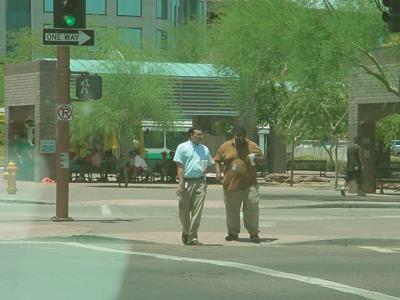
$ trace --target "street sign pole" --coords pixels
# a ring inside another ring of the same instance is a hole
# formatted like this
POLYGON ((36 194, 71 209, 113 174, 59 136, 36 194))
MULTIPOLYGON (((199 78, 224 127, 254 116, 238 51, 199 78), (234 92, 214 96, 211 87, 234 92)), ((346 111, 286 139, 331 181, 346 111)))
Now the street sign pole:
MULTIPOLYGON (((69 145, 69 120, 63 120, 57 117, 56 146, 56 215, 52 220, 57 222, 64 221, 73 221, 68 215, 69 189, 69 168, 68 163, 69 145)), ((69 88, 70 66, 70 51, 69 46, 57 46, 57 88, 58 106, 63 105, 70 106, 69 88)))

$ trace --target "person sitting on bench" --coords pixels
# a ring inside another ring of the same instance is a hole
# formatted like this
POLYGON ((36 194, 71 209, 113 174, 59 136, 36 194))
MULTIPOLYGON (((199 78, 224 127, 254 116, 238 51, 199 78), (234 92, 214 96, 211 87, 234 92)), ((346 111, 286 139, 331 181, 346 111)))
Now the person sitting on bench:
POLYGON ((145 181, 147 181, 149 176, 148 171, 148 167, 146 161, 139 155, 133 150, 132 149, 129 153, 128 172, 134 179, 138 177, 139 176, 145 175, 146 176, 145 181))

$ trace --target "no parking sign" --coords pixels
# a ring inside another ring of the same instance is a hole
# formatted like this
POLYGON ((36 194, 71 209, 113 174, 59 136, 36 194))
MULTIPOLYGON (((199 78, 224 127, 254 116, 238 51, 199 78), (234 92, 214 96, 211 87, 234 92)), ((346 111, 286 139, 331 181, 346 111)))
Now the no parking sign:
POLYGON ((72 119, 72 105, 68 104, 61 104, 63 105, 58 105, 57 112, 57 116, 58 120, 63 121, 71 121, 72 119))

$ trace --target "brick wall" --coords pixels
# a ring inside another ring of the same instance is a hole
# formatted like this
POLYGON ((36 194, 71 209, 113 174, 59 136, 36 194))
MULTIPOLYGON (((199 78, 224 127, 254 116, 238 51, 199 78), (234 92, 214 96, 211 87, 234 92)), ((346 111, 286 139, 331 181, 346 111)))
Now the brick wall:
MULTIPOLYGON (((375 192, 375 168, 377 159, 378 146, 380 144, 375 135, 376 122, 385 117, 396 113, 400 113, 400 98, 394 94, 389 92, 384 84, 376 78, 366 73, 362 68, 358 68, 354 72, 349 84, 349 138, 360 137, 365 160, 364 181, 365 181, 364 188, 366 192, 375 192)), ((398 87, 399 83, 400 67, 400 56, 395 49, 376 49, 371 52, 377 59, 390 82, 394 85, 398 87)), ((366 55, 362 61, 376 72, 378 69, 366 55)))
POLYGON ((10 142, 14 133, 15 122, 23 122, 29 112, 29 106, 31 109, 35 124, 35 144, 33 156, 34 158, 34 180, 38 181, 46 176, 55 178, 55 154, 46 154, 40 153, 40 140, 55 140, 56 129, 55 124, 56 86, 56 66, 55 62, 45 61, 40 61, 21 64, 12 64, 6 66, 5 79, 5 99, 6 121, 5 136, 7 137, 6 144, 6 155, 9 156, 10 146, 10 142), (28 108, 25 110, 21 109, 24 107, 28 108))

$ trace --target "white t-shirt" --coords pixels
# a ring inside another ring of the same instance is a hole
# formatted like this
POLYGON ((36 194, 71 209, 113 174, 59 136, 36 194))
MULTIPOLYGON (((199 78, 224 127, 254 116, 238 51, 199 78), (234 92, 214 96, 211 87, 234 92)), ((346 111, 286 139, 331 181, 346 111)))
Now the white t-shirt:
POLYGON ((137 155, 135 156, 134 165, 136 167, 140 167, 144 169, 145 170, 149 169, 148 168, 146 161, 139 155, 137 155))

